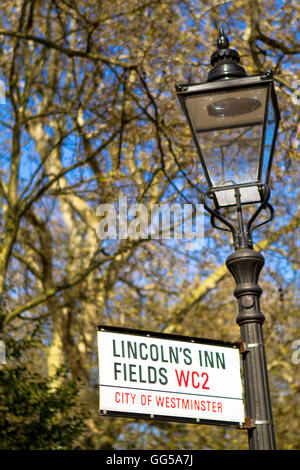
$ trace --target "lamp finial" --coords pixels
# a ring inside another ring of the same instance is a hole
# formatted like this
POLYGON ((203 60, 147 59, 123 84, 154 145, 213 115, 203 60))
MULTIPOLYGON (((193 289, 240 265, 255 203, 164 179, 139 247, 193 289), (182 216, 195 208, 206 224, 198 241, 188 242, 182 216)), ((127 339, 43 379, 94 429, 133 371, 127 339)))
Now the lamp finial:
POLYGON ((224 31, 224 29, 222 26, 219 31, 219 36, 217 40, 217 46, 219 50, 222 49, 228 49, 229 47, 229 41, 224 31))

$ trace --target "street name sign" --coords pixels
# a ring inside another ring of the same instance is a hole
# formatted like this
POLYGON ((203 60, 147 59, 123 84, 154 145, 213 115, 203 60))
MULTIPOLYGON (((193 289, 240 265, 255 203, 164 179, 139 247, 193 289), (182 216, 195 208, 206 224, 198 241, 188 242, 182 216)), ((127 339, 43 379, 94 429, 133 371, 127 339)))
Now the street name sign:
POLYGON ((98 354, 99 360, 100 414, 111 416, 120 416, 151 419, 224 425, 241 425, 245 422, 239 344, 191 337, 98 325, 98 354))

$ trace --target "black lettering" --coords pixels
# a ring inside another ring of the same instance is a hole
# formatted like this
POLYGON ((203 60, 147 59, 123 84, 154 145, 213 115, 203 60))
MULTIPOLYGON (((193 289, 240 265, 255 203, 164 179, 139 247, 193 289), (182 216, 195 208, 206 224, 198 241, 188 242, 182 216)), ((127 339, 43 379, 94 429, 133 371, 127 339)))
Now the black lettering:
POLYGON ((211 367, 214 368, 214 363, 213 354, 211 351, 210 355, 208 351, 204 351, 205 362, 205 366, 207 367, 211 367), (209 366, 208 364, 209 362, 209 366))
POLYGON ((129 341, 127 342, 128 350, 128 358, 131 358, 133 356, 134 359, 137 359, 137 345, 135 341, 133 344, 129 341))
POLYGON ((219 365, 220 363, 223 369, 227 368, 225 366, 225 360, 224 353, 222 353, 222 359, 219 353, 217 351, 216 356, 216 360, 217 368, 219 368, 219 365))
POLYGON ((149 366, 148 369, 148 383, 154 384, 155 382, 156 384, 157 378, 157 373, 155 368, 151 366, 149 366))
POLYGON ((119 356, 121 355, 117 354, 116 349, 116 343, 114 339, 113 341, 113 355, 116 357, 121 357, 119 356))
POLYGON ((185 356, 184 362, 187 366, 188 365, 192 364, 192 360, 191 355, 190 357, 191 352, 189 348, 185 348, 183 351, 184 356, 185 356))
POLYGON ((170 345, 169 349, 170 361, 171 363, 175 362, 177 364, 179 363, 178 350, 178 349, 176 346, 175 351, 170 345))
POLYGON ((152 360, 154 361, 158 361, 159 357, 158 349, 157 345, 153 344, 150 347, 150 355, 152 360))
POLYGON ((142 348, 143 346, 147 351, 147 345, 144 343, 140 343, 139 348, 139 350, 140 356, 142 360, 146 360, 148 359, 148 355, 146 352, 145 356, 143 355, 142 348))
POLYGON ((139 365, 139 381, 142 383, 146 383, 146 380, 143 380, 142 370, 143 370, 141 365, 139 365))
POLYGON ((167 363, 168 361, 166 358, 165 360, 164 353, 163 345, 161 345, 161 358, 162 362, 163 362, 167 363))
POLYGON ((165 375, 167 372, 168 371, 164 368, 160 368, 159 371, 160 378, 159 380, 160 384, 165 385, 168 383, 168 379, 166 375, 165 375))
POLYGON ((114 380, 117 380, 117 374, 122 372, 120 371, 122 370, 118 370, 117 367, 117 366, 121 366, 121 363, 114 363, 114 380))
POLYGON ((133 377, 136 375, 136 365, 132 364, 129 364, 129 381, 132 382, 137 382, 137 379, 133 377))
POLYGON ((200 365, 202 368, 202 352, 203 351, 199 350, 199 359, 200 365))

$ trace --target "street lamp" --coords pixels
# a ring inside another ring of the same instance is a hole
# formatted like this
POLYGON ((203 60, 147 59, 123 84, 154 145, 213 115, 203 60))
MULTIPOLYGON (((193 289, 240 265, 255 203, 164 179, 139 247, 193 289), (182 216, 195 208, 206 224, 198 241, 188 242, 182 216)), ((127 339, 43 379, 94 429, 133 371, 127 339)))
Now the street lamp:
POLYGON ((253 250, 252 239, 252 230, 274 219, 274 210, 269 202, 270 192, 269 181, 276 138, 280 116, 271 72, 256 76, 248 76, 240 64, 239 54, 229 47, 228 39, 221 28, 217 42, 218 49, 211 56, 212 68, 205 83, 176 85, 177 95, 189 125, 208 187, 203 197, 203 205, 210 214, 213 227, 232 233, 235 252, 227 258, 226 264, 237 284, 234 293, 238 301, 239 312, 236 320, 241 330, 241 339, 243 346, 246 421, 248 429, 250 449, 275 449, 275 439, 268 379, 262 327, 265 318, 260 309, 260 296, 262 291, 258 284, 259 275, 264 263, 264 257, 258 252, 253 250), (267 219, 255 225, 253 224, 263 210, 267 215, 267 219), (245 207, 253 212, 245 222, 245 207), (234 223, 229 217, 228 213, 234 211, 236 215, 234 223))

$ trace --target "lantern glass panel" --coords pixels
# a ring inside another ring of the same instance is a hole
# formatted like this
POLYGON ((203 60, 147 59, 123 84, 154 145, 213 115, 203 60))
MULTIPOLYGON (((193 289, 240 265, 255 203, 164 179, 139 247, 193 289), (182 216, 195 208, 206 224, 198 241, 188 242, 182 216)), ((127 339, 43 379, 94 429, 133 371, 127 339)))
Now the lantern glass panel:
MULTIPOLYGON (((221 187, 244 184, 254 183, 258 181, 260 168, 259 163, 261 151, 263 127, 267 92, 267 87, 250 87, 248 88, 194 95, 186 97, 186 106, 201 153, 211 182, 212 187, 221 187)), ((257 190, 244 190, 246 199, 251 199, 255 195, 255 200, 260 199, 257 190)), ((226 197, 231 199, 228 192, 226 197)))
POLYGON ((276 124, 277 122, 273 104, 272 95, 270 94, 269 102, 268 111, 266 122, 266 130, 263 153, 261 178, 262 182, 268 183, 272 161, 269 159, 272 158, 272 148, 274 144, 274 140, 276 129, 276 124))

